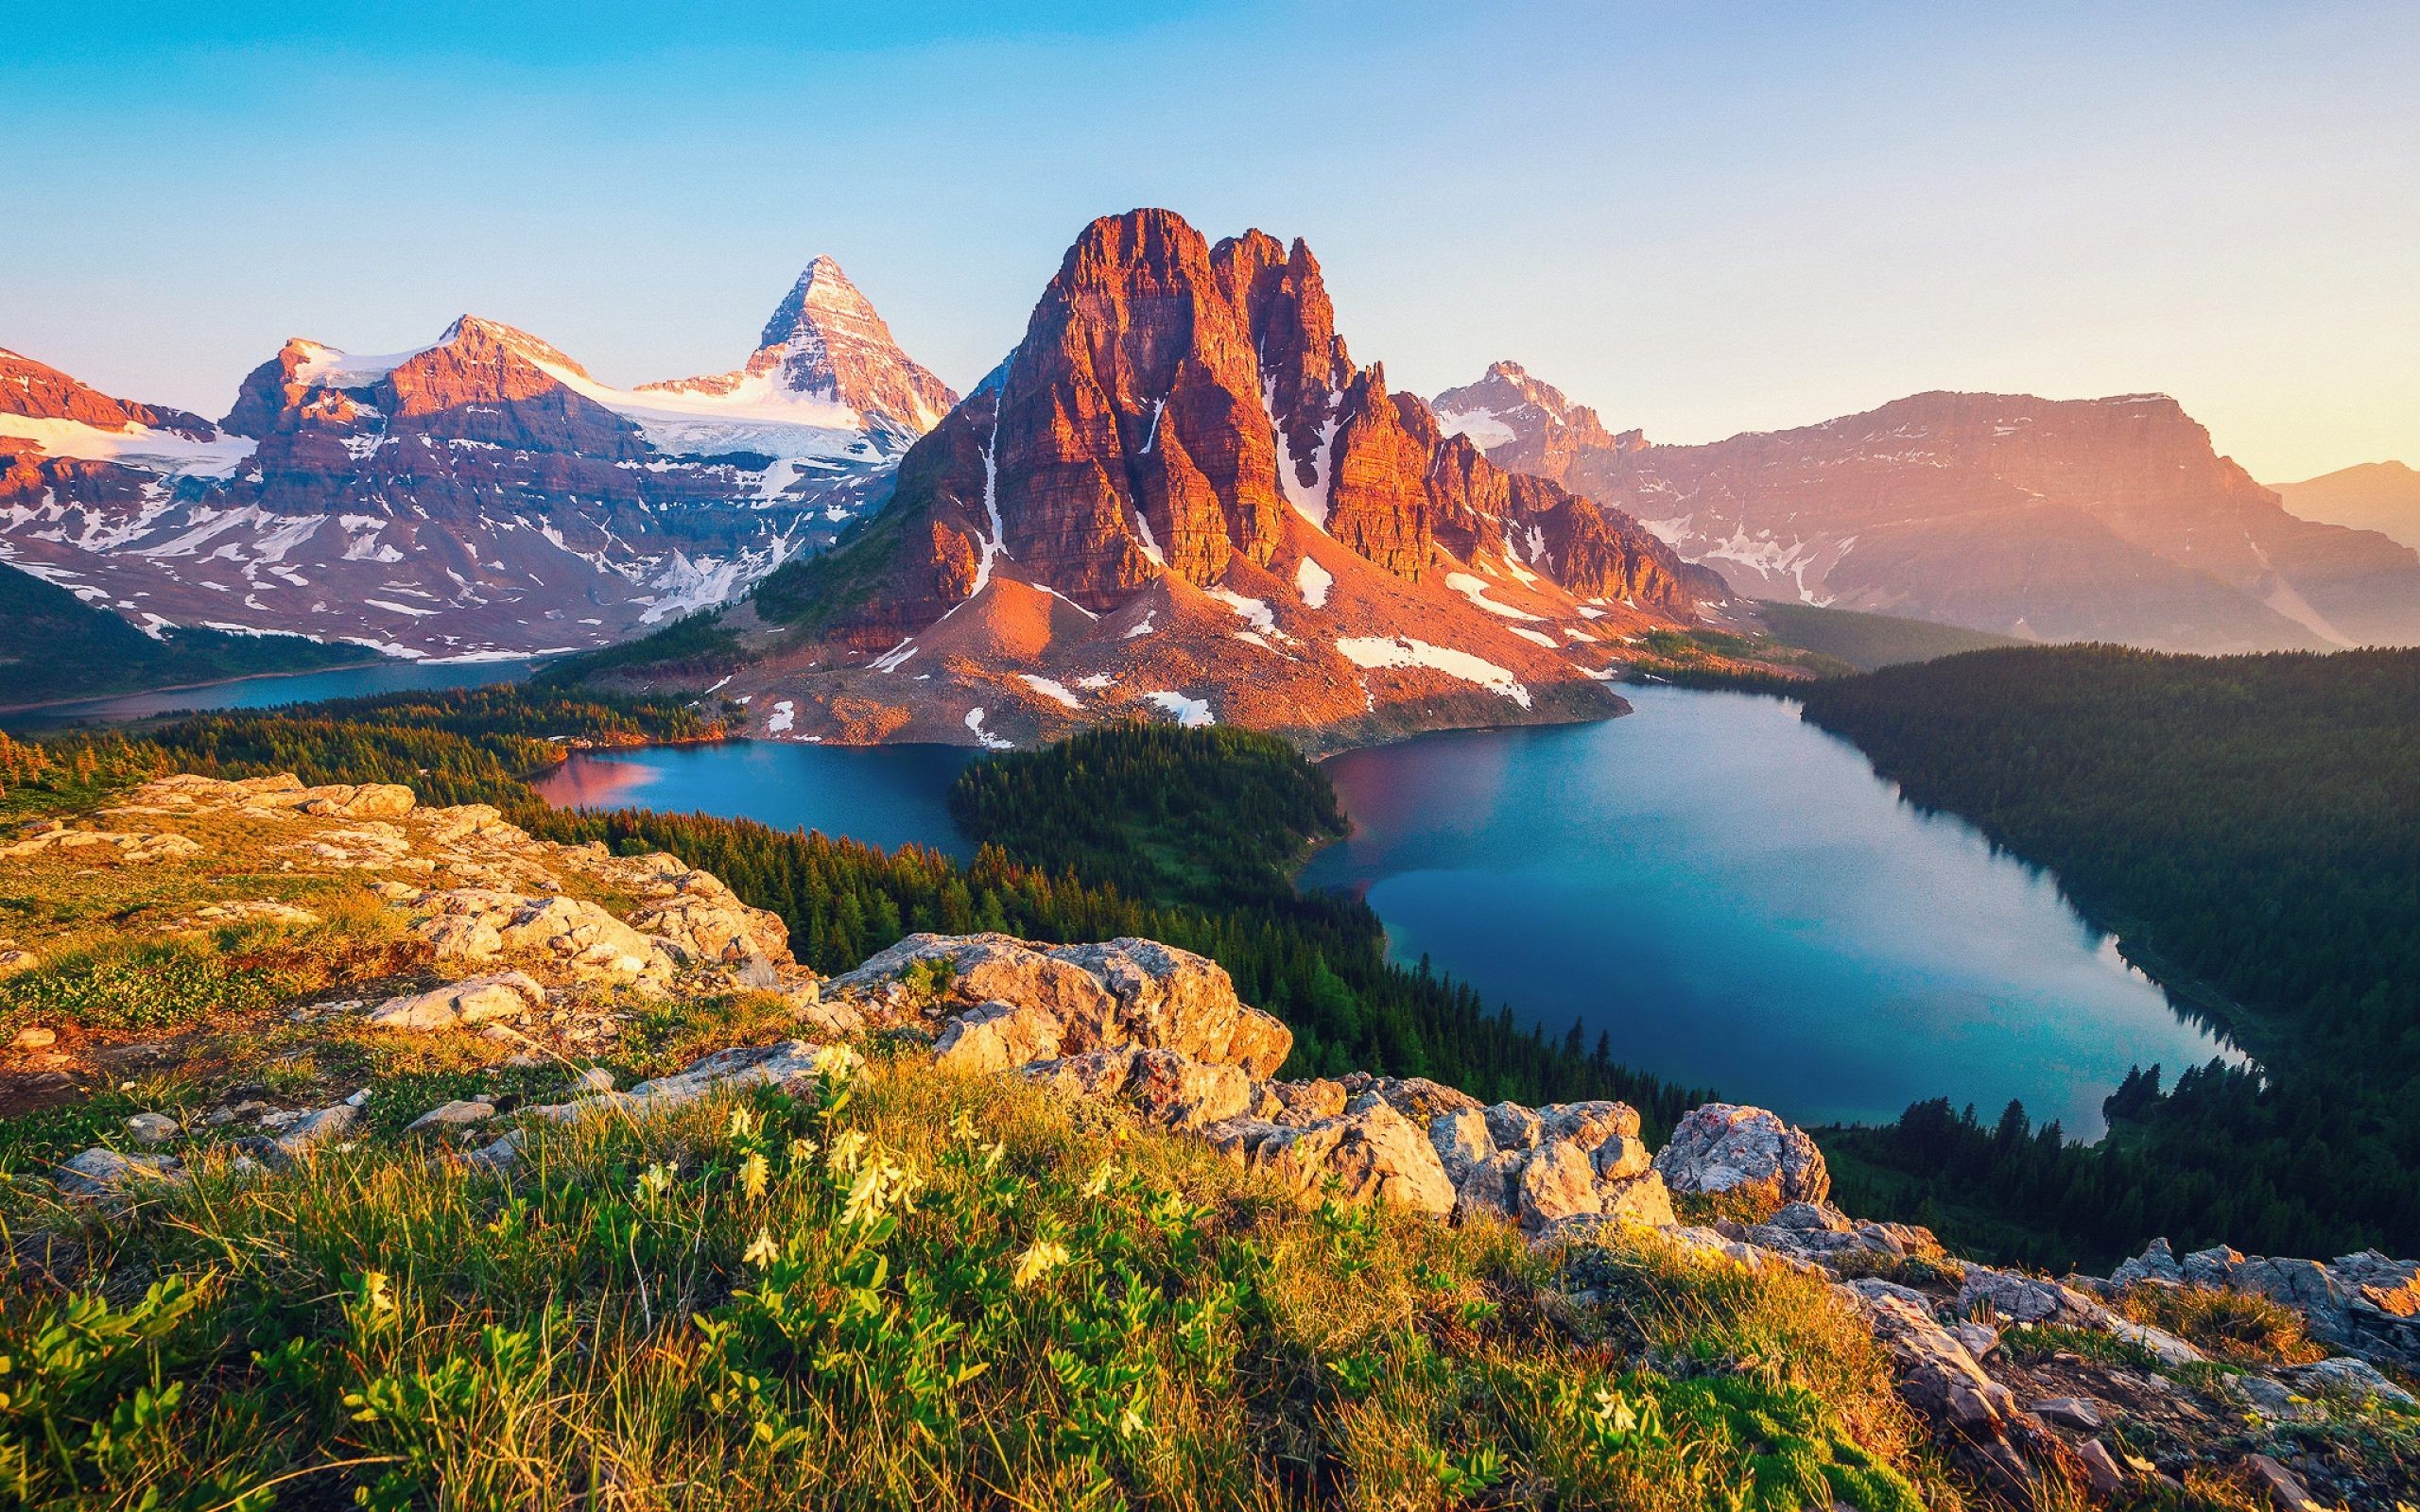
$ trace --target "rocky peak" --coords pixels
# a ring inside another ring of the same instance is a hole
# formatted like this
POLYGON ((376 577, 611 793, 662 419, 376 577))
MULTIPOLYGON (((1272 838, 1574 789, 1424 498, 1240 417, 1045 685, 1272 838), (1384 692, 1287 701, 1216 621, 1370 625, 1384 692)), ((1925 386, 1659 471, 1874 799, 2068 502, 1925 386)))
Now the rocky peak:
MULTIPOLYGON (((1435 522, 1448 507, 1430 482, 1445 436, 1420 400, 1390 394, 1382 368, 1357 369, 1340 334, 1316 258, 1299 238, 1288 247, 1259 230, 1212 244, 1170 210, 1140 209, 1093 221, 1074 241, 1003 369, 903 471, 902 498, 940 505, 933 539, 953 566, 942 573, 936 614, 988 580, 971 564, 1006 556, 1023 575, 1098 612, 1167 572, 1202 586, 1216 584, 1236 558, 1264 567, 1280 545, 1288 507, 1391 576, 1417 582, 1434 567, 1435 522)), ((1549 501, 1497 488, 1490 502, 1518 507, 1549 501)), ((1657 596, 1685 603, 1675 579, 1656 585, 1657 596)), ((1493 472, 1483 457, 1456 461, 1459 472, 1493 472)))
POLYGON ((208 421, 183 411, 119 400, 55 368, 5 349, 0 349, 0 413, 36 420, 66 421, 113 432, 138 426, 168 431, 196 439, 205 439, 215 434, 208 421))
POLYGON ((1448 434, 1466 436, 1500 466, 1558 477, 1571 457, 1584 452, 1626 453, 1645 449, 1649 444, 1639 429, 1612 434, 1592 407, 1573 404, 1559 388, 1537 378, 1516 362, 1502 359, 1490 365, 1478 382, 1440 392, 1433 406, 1448 434))
POLYGON ((739 370, 642 387, 638 391, 743 398, 761 388, 758 398, 819 401, 847 407, 866 428, 895 440, 898 450, 940 422, 959 399, 938 377, 905 354, 874 307, 829 255, 819 255, 808 265, 764 327, 757 349, 739 370))

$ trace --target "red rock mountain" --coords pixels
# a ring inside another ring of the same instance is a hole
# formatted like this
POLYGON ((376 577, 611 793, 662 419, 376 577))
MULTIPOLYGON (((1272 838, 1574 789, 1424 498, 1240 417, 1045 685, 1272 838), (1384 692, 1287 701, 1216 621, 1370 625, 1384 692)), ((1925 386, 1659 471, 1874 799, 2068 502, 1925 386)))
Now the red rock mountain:
POLYGON ((734 594, 792 555, 827 546, 844 525, 886 496, 898 457, 953 396, 891 345, 880 319, 828 259, 818 259, 774 318, 780 335, 735 375, 624 391, 600 383, 553 345, 504 324, 465 315, 424 349, 371 357, 296 338, 246 378, 223 424, 109 399, 51 369, 12 358, 0 377, 0 555, 147 625, 158 622, 298 631, 423 656, 502 655, 599 645, 734 594))
POLYGON ((2106 639, 2169 650, 2221 652, 2420 641, 2420 557, 2380 537, 2299 520, 2228 458, 2172 399, 2151 394, 2068 403, 2019 396, 1932 392, 1813 426, 1693 446, 1649 445, 1635 431, 1611 436, 1591 412, 1507 363, 1475 384, 1437 397, 1443 424, 1485 445, 1492 461, 1542 474, 1634 515, 1688 558, 1718 570, 1739 593, 1909 616, 2044 640, 2106 639))
POLYGON ((1636 523, 1545 480, 1506 472, 1348 352, 1312 253, 1256 232, 1213 244, 1173 213, 1152 210, 1096 220, 1072 246, 1011 356, 903 459, 893 502, 854 542, 777 574, 756 595, 759 614, 806 630, 737 677, 772 733, 805 738, 1028 739, 1134 710, 1327 733, 1601 713, 1620 707, 1602 682, 1625 631, 1688 619, 1696 598, 1688 568, 1636 523))

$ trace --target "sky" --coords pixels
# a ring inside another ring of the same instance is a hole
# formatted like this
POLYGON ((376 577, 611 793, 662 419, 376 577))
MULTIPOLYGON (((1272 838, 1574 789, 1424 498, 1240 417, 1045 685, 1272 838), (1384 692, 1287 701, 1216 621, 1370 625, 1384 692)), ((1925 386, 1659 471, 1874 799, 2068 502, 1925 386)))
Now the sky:
POLYGON ((0 147, 10 215, 0 247, 0 342, 123 396, 223 414, 243 374, 298 334, 363 352, 422 346, 465 310, 525 327, 621 385, 733 368, 809 259, 836 255, 913 355, 964 389, 1011 347, 1066 246, 1089 218, 1143 204, 1175 208, 1214 238, 1255 226, 1314 249, 1357 360, 1383 360, 1392 385, 1431 394, 1510 356, 1605 417, 1670 442, 1813 422, 1923 389, 2174 394, 2254 475, 2274 482, 2420 452, 2420 10, 2414 4, 1964 5, 1633 3, 703 5, 463 3, 95 7, 29 2, 12 8, 0 61, 0 147))

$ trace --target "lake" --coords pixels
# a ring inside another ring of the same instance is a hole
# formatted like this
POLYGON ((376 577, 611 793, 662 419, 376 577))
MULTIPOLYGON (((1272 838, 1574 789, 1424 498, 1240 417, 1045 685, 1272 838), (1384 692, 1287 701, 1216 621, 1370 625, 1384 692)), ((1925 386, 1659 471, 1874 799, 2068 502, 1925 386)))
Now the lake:
POLYGON ((754 819, 783 829, 804 828, 892 849, 913 842, 968 861, 975 850, 954 825, 945 799, 951 782, 975 753, 966 748, 942 746, 831 747, 799 742, 739 741, 720 744, 576 753, 535 785, 541 796, 554 807, 637 807, 754 819))
POLYGON ((526 679, 539 663, 530 660, 458 662, 417 662, 390 660, 366 665, 305 673, 262 676, 178 689, 149 691, 32 707, 0 714, 0 729, 22 730, 88 723, 117 723, 182 711, 260 709, 386 693, 471 687, 526 679))
MULTIPOLYGON (((2224 1051, 2078 917, 2047 874, 1995 850, 1964 822, 1908 806, 1852 746, 1800 722, 1793 703, 1653 687, 1630 692, 1636 713, 1597 725, 1446 733, 1336 757, 1325 764, 1357 829, 1312 861, 1304 885, 1360 890, 1385 921, 1396 958, 1432 963, 1558 1036, 1577 1018, 1628 1064, 1808 1121, 1893 1119, 1910 1100, 1945 1094, 1992 1116, 2012 1097, 2083 1137, 2101 1130, 2099 1102, 2135 1062, 2177 1070, 2224 1051)), ((964 859, 972 850, 948 816, 945 791, 972 753, 946 747, 849 747, 761 741, 576 754, 539 787, 558 806, 633 806, 745 817, 894 847, 918 842, 964 859)), ((373 665, 24 711, 16 719, 126 719, 180 708, 253 708, 406 689, 468 686, 527 676, 530 662, 373 665)))
POLYGON ((1968 824, 1908 805, 1853 746, 1799 721, 1796 705, 1769 698, 1651 687, 1626 691, 1637 713, 1598 725, 1447 733, 1337 756, 1326 764, 1357 832, 1313 859, 1304 885, 1361 890, 1385 922, 1395 957, 1432 964, 1559 1035, 1577 1018, 1591 1043, 1607 1032, 1616 1060, 1811 1122, 1893 1119, 1911 1101, 1945 1094, 1991 1118, 2011 1099, 2086 1138, 2104 1128, 2098 1105, 2135 1062, 2176 1071, 2225 1051, 2076 914, 2048 874, 1996 850, 1968 824))

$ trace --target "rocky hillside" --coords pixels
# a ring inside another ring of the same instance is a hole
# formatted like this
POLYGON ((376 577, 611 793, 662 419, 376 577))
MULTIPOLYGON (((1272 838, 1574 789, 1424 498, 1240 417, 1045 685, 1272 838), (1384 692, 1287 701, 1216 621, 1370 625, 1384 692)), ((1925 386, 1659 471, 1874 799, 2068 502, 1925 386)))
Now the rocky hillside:
POLYGON ((1543 475, 1636 516, 1687 558, 1713 568, 1745 595, 1895 614, 2043 641, 2108 640, 2157 649, 2221 653, 2420 642, 2420 557, 2391 540, 2300 519, 2211 444, 2210 436, 2171 399, 2154 394, 2063 403, 2024 396, 1928 392, 1812 426, 1692 446, 1653 445, 1636 430, 1612 433, 1589 411, 1511 363, 1496 363, 1480 381, 1437 397, 1440 422, 1480 444, 1500 466, 1543 475))
POLYGON ((897 458, 955 398, 901 352, 867 301, 827 258, 818 259, 777 310, 757 350, 737 371, 623 390, 599 383, 572 358, 528 333, 466 314, 423 349, 373 357, 297 337, 251 373, 222 422, 116 401, 38 363, 0 354, 0 555, 142 625, 217 626, 354 640, 409 657, 496 655, 593 647, 733 595, 791 556, 828 544, 843 525, 884 497, 897 458))
POLYGON ((1311 250, 1253 232, 1213 244, 1172 212, 1147 210, 1097 220, 1080 234, 1036 306, 1022 343, 902 463, 893 505, 844 549, 777 574, 755 595, 748 658, 715 669, 657 665, 650 686, 734 674, 725 691, 753 699, 761 734, 791 738, 1028 743, 1128 713, 1353 738, 1352 732, 1604 714, 1620 706, 1602 686, 1640 630, 1689 621, 1705 582, 1634 521, 1546 481, 1499 469, 1348 352, 1311 250))
POLYGON ((1651 1151, 1623 1104, 1487 1105, 1427 1080, 1286 1077, 1291 1036, 1209 960, 1141 939, 1054 946, 997 935, 913 936, 829 979, 797 965, 780 921, 675 858, 536 842, 483 806, 425 810, 407 788, 174 777, 23 833, 2 851, 29 904, 0 965, 12 1299, 0 1302, 12 1400, 0 1437, 35 1502, 190 1484, 223 1498, 286 1475, 384 1500, 503 1500, 519 1485, 653 1493, 710 1464, 739 1505, 786 1497, 952 1499, 976 1486, 1084 1487, 1137 1504, 1366 1504, 1391 1486, 1417 1503, 1706 1506, 2390 1506, 2420 1495, 2420 1266, 2368 1254, 2324 1263, 2150 1249, 2107 1279, 2034 1277, 1958 1261, 1923 1230, 1842 1214, 1816 1143, 1766 1110, 1709 1103, 1651 1151), (912 1454, 849 1425, 905 1424, 912 1454))

